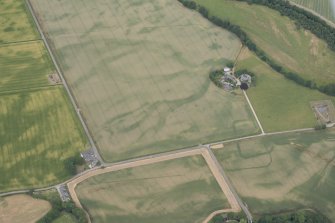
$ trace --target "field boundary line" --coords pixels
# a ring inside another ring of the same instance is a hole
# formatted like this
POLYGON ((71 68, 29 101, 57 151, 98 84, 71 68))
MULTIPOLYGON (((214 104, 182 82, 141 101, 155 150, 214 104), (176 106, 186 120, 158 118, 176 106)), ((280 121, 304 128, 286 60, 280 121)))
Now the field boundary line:
POLYGON ((27 44, 31 43, 38 42, 42 41, 42 39, 33 39, 29 40, 18 41, 10 42, 5 42, 0 44, 0 47, 10 47, 12 45, 20 45, 27 44))
POLYGON ((265 134, 265 133, 261 124, 253 107, 247 95, 246 91, 243 90, 244 95, 248 103, 250 108, 251 108, 253 114, 260 128, 263 135, 265 134))
POLYGON ((94 141, 86 124, 83 117, 71 91, 62 72, 52 51, 40 25, 36 15, 32 6, 30 0, 26 0, 26 3, 29 10, 31 14, 35 24, 40 34, 45 46, 46 47, 52 61, 60 77, 69 97, 72 104, 80 121, 92 148, 96 157, 97 157, 102 165, 105 163, 99 153, 94 141))

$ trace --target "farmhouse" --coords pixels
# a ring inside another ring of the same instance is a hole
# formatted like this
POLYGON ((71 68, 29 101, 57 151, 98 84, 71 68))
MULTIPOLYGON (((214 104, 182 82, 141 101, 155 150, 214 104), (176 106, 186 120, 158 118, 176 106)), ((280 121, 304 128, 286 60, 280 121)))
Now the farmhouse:
POLYGON ((228 67, 224 67, 223 72, 224 70, 224 74, 231 75, 232 75, 232 69, 228 67))

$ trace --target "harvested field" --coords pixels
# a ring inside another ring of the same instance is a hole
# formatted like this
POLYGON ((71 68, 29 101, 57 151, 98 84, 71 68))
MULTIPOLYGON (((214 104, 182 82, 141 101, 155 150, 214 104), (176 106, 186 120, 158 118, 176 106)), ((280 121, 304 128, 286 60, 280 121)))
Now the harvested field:
POLYGON ((196 156, 172 160, 104 174, 92 177, 79 184, 76 191, 82 204, 88 211, 92 218, 92 222, 145 223, 158 222, 192 223, 201 222, 210 214, 218 209, 229 208, 229 204, 217 182, 211 173, 204 159, 199 155, 196 156))
POLYGON ((1 69, 0 76, 0 93, 6 91, 25 90, 23 89, 43 87, 48 85, 48 74, 54 73, 54 68, 51 62, 45 49, 42 41, 36 41, 34 42, 5 45, 0 45, 0 65, 1 69))
POLYGON ((313 101, 330 100, 334 102, 334 98, 323 94, 318 91, 303 87, 296 84, 292 81, 288 80, 284 77, 270 68, 269 66, 259 59, 252 53, 248 50, 244 49, 238 58, 237 69, 247 69, 256 74, 256 86, 250 88, 247 92, 249 98, 265 131, 269 132, 291 130, 303 128, 313 128, 317 124, 317 120, 312 109, 309 104, 313 101))
POLYGON ((25 195, 16 195, 12 196, 6 197, 2 200, 0 200, 0 222, 3 223, 34 223, 46 214, 51 209, 51 205, 47 201, 34 199, 32 197, 25 195))
POLYGON ((235 143, 226 144, 224 148, 215 151, 217 157, 221 162, 234 186, 241 197, 248 205, 253 214, 277 213, 283 211, 306 208, 316 209, 325 215, 333 221, 335 220, 335 194, 334 190, 335 182, 335 131, 319 131, 317 132, 271 136, 235 143))
POLYGON ((222 66, 226 62, 235 58, 240 48, 240 43, 235 36, 212 25, 198 14, 187 10, 176 1, 163 0, 125 1, 112 0, 84 1, 75 0, 55 1, 31 0, 32 3, 47 34, 51 41, 61 66, 104 158, 110 162, 199 144, 207 142, 253 134, 259 130, 242 94, 233 95, 226 93, 212 85, 208 77, 209 72, 213 67, 222 66))
POLYGON ((0 3, 0 44, 5 43, 13 43, 17 42, 34 40, 40 37, 37 32, 31 19, 29 14, 26 9, 24 0, 2 0, 0 3))
POLYGON ((64 160, 78 153, 86 147, 86 141, 85 136, 77 119, 74 112, 71 108, 66 94, 61 87, 51 87, 49 89, 12 94, 0 95, 0 173, 1 177, 0 186, 0 191, 46 186, 63 180, 69 176, 64 167, 64 160))
POLYGON ((210 14, 229 21, 241 27, 257 45, 260 49, 264 50, 268 56, 286 69, 297 73, 305 79, 312 80, 318 85, 323 85, 331 83, 335 83, 335 77, 334 73, 335 67, 335 52, 330 50, 325 42, 309 32, 303 29, 298 29, 294 22, 287 17, 279 15, 280 13, 267 7, 254 4, 250 5, 244 2, 225 0, 194 0, 209 10, 210 14))

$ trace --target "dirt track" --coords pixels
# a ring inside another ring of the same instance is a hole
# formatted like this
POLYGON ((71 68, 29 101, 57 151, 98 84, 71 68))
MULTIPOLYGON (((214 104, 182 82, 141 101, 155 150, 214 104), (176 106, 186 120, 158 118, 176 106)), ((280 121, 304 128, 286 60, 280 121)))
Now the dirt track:
POLYGON ((202 155, 206 161, 211 171, 225 195, 231 207, 230 209, 219 210, 214 212, 207 217, 203 222, 206 223, 214 216, 219 213, 230 212, 237 212, 241 210, 239 204, 234 196, 225 180, 221 174, 219 169, 206 148, 194 148, 181 151, 172 152, 163 154, 155 155, 150 156, 133 160, 123 162, 111 165, 101 169, 94 170, 71 181, 67 184, 70 194, 73 200, 77 206, 83 208, 79 200, 75 191, 76 186, 80 183, 91 177, 102 174, 135 167, 156 163, 169 160, 181 158, 189 156, 198 155, 202 155))

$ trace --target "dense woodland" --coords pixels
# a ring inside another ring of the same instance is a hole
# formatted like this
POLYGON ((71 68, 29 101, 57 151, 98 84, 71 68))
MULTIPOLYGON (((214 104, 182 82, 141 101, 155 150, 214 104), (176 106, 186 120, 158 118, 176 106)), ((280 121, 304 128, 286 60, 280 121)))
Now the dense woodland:
POLYGON ((258 223, 331 223, 327 218, 316 212, 303 210, 301 211, 294 212, 292 213, 284 214, 268 216, 261 217, 257 222, 258 223))
MULTIPOLYGON (((180 2, 186 7, 198 11, 201 15, 209 20, 216 25, 221 27, 235 34, 248 49, 254 52, 258 57, 269 65, 273 69, 287 78, 294 81, 298 84, 313 89, 317 89, 322 92, 329 95, 335 96, 335 83, 330 83, 326 85, 317 85, 314 81, 305 79, 295 72, 289 71, 277 63, 273 60, 251 40, 249 36, 242 30, 240 26, 233 24, 227 20, 223 20, 215 16, 210 16, 210 15, 207 9, 191 0, 177 0, 180 2)), ((324 21, 311 13, 294 6, 290 5, 288 1, 278 0, 237 0, 240 1, 247 2, 250 4, 260 4, 276 10, 295 21, 297 26, 309 30, 321 39, 325 40, 331 50, 335 51, 335 29, 330 26, 324 21)))

